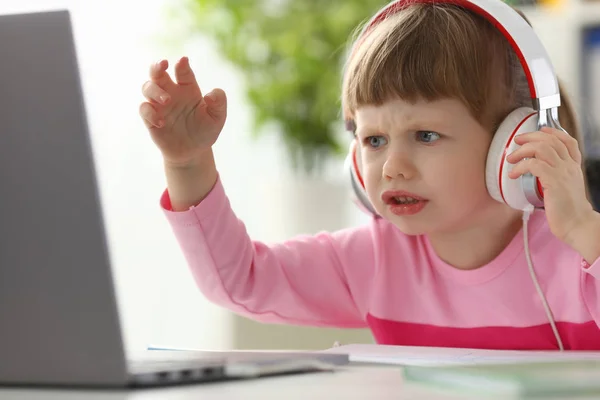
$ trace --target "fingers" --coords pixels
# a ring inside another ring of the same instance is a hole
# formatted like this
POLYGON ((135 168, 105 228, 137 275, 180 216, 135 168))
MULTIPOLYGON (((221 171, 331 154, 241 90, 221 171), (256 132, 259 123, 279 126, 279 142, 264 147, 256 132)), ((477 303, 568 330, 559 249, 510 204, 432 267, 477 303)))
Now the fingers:
POLYGON ((159 114, 153 105, 147 102, 140 104, 139 113, 147 127, 150 128, 162 128, 164 125, 164 121, 159 114))
POLYGON ((526 133, 515 137, 515 143, 522 145, 529 142, 545 142, 551 145, 555 150, 562 160, 572 159, 578 162, 581 162, 581 154, 576 140, 572 137, 562 131, 552 128, 545 127, 540 131, 526 133))
POLYGON ((178 84, 183 85, 193 84, 197 84, 195 76, 193 71, 190 66, 188 57, 183 57, 175 64, 175 77, 178 84))
POLYGON ((170 95, 153 81, 146 81, 142 87, 142 92, 148 101, 153 102, 159 104, 166 105, 171 99, 170 95))
POLYGON ((207 111, 210 116, 215 120, 223 120, 226 118, 227 110, 227 98, 225 93, 222 89, 216 88, 203 97, 207 105, 207 111))
POLYGON ((543 127, 541 130, 542 132, 551 134, 558 139, 564 144, 568 151, 570 157, 578 163, 581 163, 582 159, 582 155, 580 149, 578 141, 573 137, 567 133, 559 130, 547 127, 543 127))
POLYGON ((534 158, 530 158, 517 163, 509 173, 509 178, 515 179, 528 172, 537 177, 545 180, 552 175, 552 166, 545 162, 534 158))
POLYGON ((163 89, 168 90, 175 84, 167 72, 168 64, 168 60, 162 60, 150 66, 150 79, 163 89))
POLYGON ((540 131, 526 133, 515 137, 514 141, 521 146, 515 151, 507 156, 506 160, 510 163, 516 164, 509 174, 511 178, 515 179, 528 172, 539 178, 547 181, 553 177, 570 170, 574 166, 578 167, 581 162, 582 157, 576 140, 562 131, 552 128, 545 127, 540 131))
POLYGON ((527 142, 511 154, 507 156, 506 160, 510 163, 516 163, 526 158, 535 158, 545 162, 554 167, 558 166, 563 160, 559 155, 554 146, 546 142, 527 142))

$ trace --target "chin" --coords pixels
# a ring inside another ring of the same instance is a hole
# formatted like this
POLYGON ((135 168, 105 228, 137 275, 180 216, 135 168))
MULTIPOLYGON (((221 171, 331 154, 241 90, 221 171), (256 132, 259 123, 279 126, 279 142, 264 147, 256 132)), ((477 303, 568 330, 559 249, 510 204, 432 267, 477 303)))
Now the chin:
POLYGON ((407 216, 399 216, 389 212, 384 212, 386 213, 381 214, 384 218, 395 226, 403 233, 407 235, 414 236, 426 234, 432 230, 432 226, 427 226, 426 220, 419 215, 407 216))
POLYGON ((461 229, 470 224, 477 219, 473 210, 476 209, 483 209, 482 205, 470 204, 466 205, 462 204, 451 204, 447 209, 431 208, 430 204, 417 213, 410 215, 397 215, 389 210, 391 209, 380 203, 378 213, 395 226, 403 233, 411 236, 424 235, 428 235, 456 229, 461 229))

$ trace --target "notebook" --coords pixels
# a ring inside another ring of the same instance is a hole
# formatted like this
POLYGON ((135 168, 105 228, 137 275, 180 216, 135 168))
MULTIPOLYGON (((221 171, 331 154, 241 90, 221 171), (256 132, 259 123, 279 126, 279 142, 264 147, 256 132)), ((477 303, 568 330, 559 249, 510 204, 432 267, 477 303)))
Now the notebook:
POLYGON ((549 362, 462 366, 439 366, 435 367, 413 366, 408 366, 403 369, 405 378, 409 382, 417 382, 452 390, 478 392, 482 394, 523 397, 528 396, 553 396, 600 395, 600 363, 592 360, 583 361, 561 361, 549 362))

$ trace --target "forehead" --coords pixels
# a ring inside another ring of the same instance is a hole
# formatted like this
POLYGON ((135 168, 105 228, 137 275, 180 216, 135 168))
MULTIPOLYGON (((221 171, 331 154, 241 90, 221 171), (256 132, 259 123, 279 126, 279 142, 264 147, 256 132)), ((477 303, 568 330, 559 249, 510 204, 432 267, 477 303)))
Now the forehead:
POLYGON ((381 105, 367 105, 359 107, 355 113, 355 121, 357 129, 373 127, 381 128, 399 124, 408 125, 415 123, 427 123, 439 125, 451 123, 455 124, 461 122, 474 121, 466 107, 459 101, 455 99, 443 99, 431 101, 419 100, 412 102, 400 99, 395 99, 385 102, 381 105))

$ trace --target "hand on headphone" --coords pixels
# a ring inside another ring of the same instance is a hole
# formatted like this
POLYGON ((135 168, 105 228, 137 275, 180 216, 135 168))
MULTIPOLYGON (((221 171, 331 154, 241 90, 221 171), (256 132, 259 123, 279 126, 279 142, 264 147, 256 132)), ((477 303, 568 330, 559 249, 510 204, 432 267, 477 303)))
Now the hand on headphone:
POLYGON ((582 167, 582 156, 576 139, 560 130, 544 126, 540 131, 531 132, 518 135, 514 140, 520 147, 508 156, 506 160, 515 165, 509 174, 510 178, 515 179, 528 172, 537 177, 543 189, 544 201, 544 207, 549 226, 553 234, 562 241, 568 242, 569 235, 580 226, 584 225, 595 212, 586 196, 584 174, 582 167))

